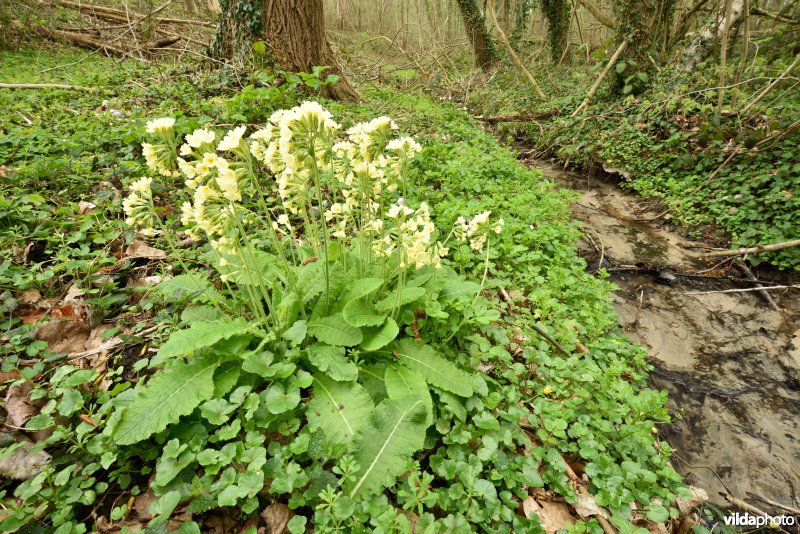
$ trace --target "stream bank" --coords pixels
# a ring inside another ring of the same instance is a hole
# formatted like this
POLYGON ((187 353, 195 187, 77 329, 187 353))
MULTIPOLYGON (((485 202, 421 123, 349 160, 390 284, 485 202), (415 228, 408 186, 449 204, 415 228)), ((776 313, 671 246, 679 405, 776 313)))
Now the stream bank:
MULTIPOLYGON (((800 507, 800 433, 796 432, 800 414, 800 290, 770 291, 781 311, 771 310, 757 292, 707 293, 726 289, 752 287, 750 283, 733 282, 725 264, 709 271, 714 264, 699 260, 697 250, 703 243, 693 243, 679 234, 656 206, 624 192, 610 177, 571 173, 547 162, 536 160, 526 162, 542 171, 546 177, 581 195, 572 207, 575 218, 582 222, 584 234, 579 251, 593 272, 599 264, 609 271, 610 278, 619 288, 613 296, 622 327, 630 338, 648 348, 652 366, 651 387, 668 390, 673 422, 659 429, 659 435, 674 448, 673 463, 688 483, 705 488, 713 505, 730 506, 723 496, 726 491, 767 511, 771 508, 758 498, 765 498, 796 508, 800 507)), ((797 273, 773 272, 756 274, 766 281, 782 284, 797 283, 797 273)))

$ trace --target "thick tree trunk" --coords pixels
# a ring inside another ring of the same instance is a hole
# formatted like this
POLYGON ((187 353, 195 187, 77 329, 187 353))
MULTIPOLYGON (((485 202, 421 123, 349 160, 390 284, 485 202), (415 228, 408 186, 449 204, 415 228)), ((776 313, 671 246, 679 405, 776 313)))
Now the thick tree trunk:
POLYGON ((568 52, 567 48, 569 43, 570 6, 568 0, 542 0, 541 4, 541 8, 547 22, 548 33, 550 44, 551 58, 554 63, 559 63, 568 52))
MULTIPOLYGON (((677 0, 654 0, 650 2, 635 2, 628 0, 616 0, 615 5, 617 12, 617 42, 621 43, 627 39, 628 43, 620 60, 627 67, 615 75, 615 87, 621 90, 625 85, 625 79, 636 73, 646 73, 650 71, 653 63, 663 62, 667 57, 669 50, 669 42, 677 0)), ((640 81, 635 83, 641 87, 645 83, 640 81)))
POLYGON ((703 28, 694 35, 688 47, 684 50, 680 67, 684 72, 692 72, 699 64, 709 57, 714 47, 714 43, 724 35, 728 34, 730 30, 739 22, 745 10, 745 4, 744 0, 732 0, 730 7, 730 12, 726 14, 725 9, 707 26, 703 28))
POLYGON ((486 28, 484 16, 481 13, 475 0, 456 0, 460 10, 468 36, 472 44, 477 63, 485 72, 498 62, 498 57, 492 41, 486 28))
POLYGON ((251 53, 253 41, 263 40, 267 46, 269 55, 277 68, 294 72, 311 72, 314 66, 327 66, 326 74, 335 74, 340 78, 337 83, 326 86, 322 93, 329 97, 341 100, 356 100, 358 95, 343 73, 329 45, 325 31, 322 0, 222 0, 222 14, 219 28, 212 47, 212 55, 219 59, 230 60, 237 64, 244 64, 251 53))

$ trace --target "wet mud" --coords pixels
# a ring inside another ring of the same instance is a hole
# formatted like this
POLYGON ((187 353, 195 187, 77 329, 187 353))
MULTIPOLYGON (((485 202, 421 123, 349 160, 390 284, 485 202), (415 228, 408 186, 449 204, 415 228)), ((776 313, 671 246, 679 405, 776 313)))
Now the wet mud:
MULTIPOLYGON (((601 263, 619 289, 614 293, 615 307, 627 336, 649 348, 652 366, 651 387, 668 390, 673 422, 661 428, 659 433, 675 450, 673 464, 688 482, 706 489, 713 504, 729 506, 721 494, 726 492, 768 510, 772 509, 758 500, 763 497, 798 509, 800 505, 800 290, 770 291, 781 311, 773 311, 757 292, 692 294, 702 292, 753 286, 738 280, 735 271, 726 271, 727 264, 702 274, 714 264, 698 258, 700 244, 684 237, 663 216, 663 210, 621 190, 609 176, 591 177, 567 172, 544 161, 529 162, 551 179, 581 195, 572 206, 575 218, 581 221, 585 235, 579 249, 592 272, 601 263)), ((797 275, 776 272, 756 272, 757 277, 779 283, 797 283, 797 275)))

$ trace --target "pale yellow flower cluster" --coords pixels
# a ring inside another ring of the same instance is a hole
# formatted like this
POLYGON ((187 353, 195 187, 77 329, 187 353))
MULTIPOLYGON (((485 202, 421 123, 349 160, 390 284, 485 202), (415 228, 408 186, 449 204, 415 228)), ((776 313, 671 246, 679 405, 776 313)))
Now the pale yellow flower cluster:
POLYGON ((471 248, 477 252, 482 252, 487 242, 490 231, 496 233, 500 233, 505 223, 502 218, 497 221, 494 226, 490 227, 489 220, 492 211, 485 211, 468 220, 463 217, 459 217, 454 226, 454 234, 458 240, 469 240, 471 248))
MULTIPOLYGON (((432 244, 432 237, 436 229, 430 218, 429 206, 424 202, 415 210, 406 206, 402 198, 390 206, 385 218, 392 223, 392 227, 388 230, 384 236, 374 241, 372 247, 373 253, 377 256, 387 257, 393 254, 396 249, 399 254, 401 269, 411 265, 418 269, 430 264, 437 268, 441 268, 442 259, 447 255, 448 249, 439 242, 432 244)), ((383 228, 384 224, 378 225, 383 228)))
POLYGON ((151 186, 152 179, 148 177, 143 177, 131 184, 130 188, 131 194, 124 199, 122 203, 124 212, 126 215, 126 224, 133 226, 141 226, 141 232, 145 235, 154 235, 153 220, 152 216, 153 210, 153 202, 151 186))

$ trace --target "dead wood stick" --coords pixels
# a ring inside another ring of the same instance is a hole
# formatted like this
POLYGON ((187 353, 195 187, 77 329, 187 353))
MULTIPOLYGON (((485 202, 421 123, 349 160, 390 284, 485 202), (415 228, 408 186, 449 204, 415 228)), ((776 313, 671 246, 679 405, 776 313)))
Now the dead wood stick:
MULTIPOLYGON (((594 498, 591 493, 581 482, 577 475, 563 456, 561 454, 561 458, 564 464, 566 473, 578 491, 583 495, 594 500, 594 498)), ((618 532, 610 523, 607 518, 600 514, 593 515, 603 529, 606 534, 615 534, 618 532)), ((600 508, 603 512, 608 513, 604 508, 600 508)))
MULTIPOLYGON (((760 509, 742 500, 735 497, 728 492, 720 492, 720 495, 733 505, 741 509, 753 514, 757 515, 761 517, 770 517, 767 513, 760 509)), ((776 525, 777 530, 781 532, 786 532, 785 530, 776 525)))
POLYGON ((795 515, 800 516, 800 510, 778 502, 771 500, 760 495, 754 493, 748 492, 751 497, 761 501, 772 506, 776 508, 782 509, 791 513, 795 515))
MULTIPOLYGON (((756 288, 764 289, 764 287, 755 276, 750 269, 746 266, 744 262, 736 260, 735 264, 748 280, 754 282, 756 288)), ((759 294, 769 307, 775 311, 781 311, 777 304, 769 293, 770 292, 764 290, 759 292, 759 294)))
POLYGON ((721 293, 731 293, 752 292, 756 291, 763 292, 771 290, 792 289, 800 289, 800 285, 784 285, 780 286, 776 286, 745 288, 722 290, 688 292, 684 295, 697 295, 721 293))
POLYGON ((43 89, 50 88, 94 93, 99 91, 97 88, 69 85, 49 83, 0 83, 0 88, 13 89, 43 89))
POLYGON ((745 107, 740 113, 740 115, 745 115, 753 106, 759 102, 781 81, 787 77, 798 64, 800 64, 800 54, 798 54, 794 60, 780 76, 772 81, 770 84, 749 103, 745 107))
POLYGON ((612 56, 580 105, 571 115, 571 117, 577 116, 582 110, 586 108, 591 100, 595 95, 604 79, 617 62, 620 56, 630 41, 631 35, 628 35, 619 46, 612 56))
MULTIPOLYGON (((116 21, 123 20, 127 20, 129 13, 138 19, 137 23, 144 19, 152 16, 167 7, 170 3, 170 1, 147 14, 143 14, 132 11, 128 13, 124 10, 112 8, 95 4, 73 2, 69 0, 60 0, 58 4, 68 7, 89 11, 102 18, 109 18, 116 21)), ((158 22, 174 24, 188 24, 212 27, 217 25, 213 22, 187 19, 161 17, 153 19, 158 22)))
POLYGON ((537 93, 541 98, 546 99, 547 97, 538 84, 535 79, 529 71, 524 65, 510 44, 507 36, 498 21, 495 13, 493 0, 488 0, 488 5, 487 9, 491 15, 495 27, 506 49, 516 64, 523 72, 537 93))
MULTIPOLYGON (((568 356, 569 354, 552 336, 537 325, 533 324, 530 326, 539 334, 543 337, 564 355, 568 356)), ((504 300, 510 304, 514 304, 513 300, 503 287, 500 287, 499 289, 504 300)))
POLYGON ((794 247, 800 246, 800 239, 790 241, 764 245, 758 245, 754 247, 744 248, 733 250, 716 251, 707 253, 702 255, 703 258, 718 257, 735 256, 753 254, 758 254, 764 252, 772 252, 794 247))
POLYGON ((551 110, 546 112, 510 115, 480 116, 474 117, 478 120, 492 124, 503 122, 522 122, 549 119, 559 114, 556 110, 551 110))

